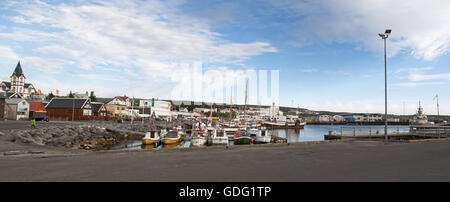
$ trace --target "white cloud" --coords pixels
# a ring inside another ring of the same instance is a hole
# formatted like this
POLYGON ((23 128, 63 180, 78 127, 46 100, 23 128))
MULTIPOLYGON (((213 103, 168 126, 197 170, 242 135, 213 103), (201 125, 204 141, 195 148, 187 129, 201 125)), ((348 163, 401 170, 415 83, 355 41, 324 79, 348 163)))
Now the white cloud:
POLYGON ((367 50, 374 51, 381 54, 383 50, 383 44, 381 38, 376 34, 383 33, 385 29, 392 29, 392 33, 388 39, 388 54, 392 56, 400 52, 406 52, 418 58, 429 60, 442 55, 448 54, 450 47, 450 1, 444 0, 431 0, 427 1, 419 0, 398 0, 394 1, 386 0, 368 0, 364 1, 344 0, 329 0, 307 1, 281 0, 272 3, 278 6, 285 9, 291 14, 301 15, 299 22, 301 29, 299 33, 300 38, 304 44, 319 40, 330 42, 338 42, 343 43, 348 42, 361 44, 367 50))
POLYGON ((177 7, 182 2, 174 1, 96 1, 89 3, 82 1, 69 2, 55 5, 38 0, 34 1, 10 1, 3 3, 4 7, 19 14, 15 16, 9 16, 10 20, 26 28, 13 28, 11 32, 7 29, 0 30, 0 36, 17 41, 23 41, 35 43, 32 50, 35 55, 24 56, 23 60, 29 64, 41 68, 45 71, 56 72, 61 68, 75 68, 83 70, 108 69, 112 72, 118 70, 131 77, 138 77, 143 73, 148 76, 143 79, 133 79, 157 85, 155 82, 166 82, 168 78, 173 80, 172 73, 178 71, 179 64, 197 62, 208 63, 236 64, 254 56, 278 50, 269 43, 262 41, 256 41, 245 43, 237 43, 226 40, 218 33, 211 31, 209 25, 198 19, 184 15, 177 7))
POLYGON ((420 67, 418 68, 404 68, 396 70, 394 73, 397 78, 405 80, 408 80, 408 82, 395 83, 394 85, 397 86, 412 87, 430 85, 444 85, 448 83, 442 81, 445 80, 450 80, 450 73, 426 73, 433 70, 433 67, 420 67))
POLYGON ((420 86, 437 85, 444 85, 447 83, 443 82, 404 82, 400 83, 397 83, 391 84, 395 86, 406 87, 413 87, 420 86))
POLYGON ((5 60, 12 61, 16 61, 20 58, 19 57, 10 47, 6 46, 0 46, 0 60, 5 61, 5 60))

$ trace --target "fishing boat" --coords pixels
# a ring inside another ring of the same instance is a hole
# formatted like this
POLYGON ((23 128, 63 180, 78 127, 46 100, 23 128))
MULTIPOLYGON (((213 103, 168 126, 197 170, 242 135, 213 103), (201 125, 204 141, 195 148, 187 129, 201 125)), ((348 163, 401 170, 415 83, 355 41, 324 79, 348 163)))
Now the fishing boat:
POLYGON ((413 125, 428 125, 428 122, 427 115, 423 113, 423 107, 422 109, 421 105, 419 100, 419 107, 417 112, 414 116, 412 120, 410 120, 410 124, 413 125))
POLYGON ((258 126, 254 125, 252 125, 247 129, 247 133, 251 136, 249 137, 256 137, 259 132, 258 126))
POLYGON ((224 130, 220 129, 215 129, 217 130, 214 130, 211 136, 211 141, 212 145, 228 145, 229 138, 228 137, 224 130))
POLYGON ((167 134, 166 133, 162 139, 162 143, 165 144, 176 144, 180 142, 181 138, 181 137, 177 130, 173 130, 169 131, 167 134))
POLYGON ((203 131, 197 130, 193 130, 192 133, 190 141, 192 146, 197 146, 195 147, 202 146, 206 145, 207 141, 207 137, 205 135, 204 137, 203 131))
POLYGON ((234 145, 252 144, 250 143, 252 143, 252 139, 248 134, 247 135, 245 131, 241 131, 243 132, 238 132, 234 138, 234 145))
POLYGON ((142 145, 148 145, 158 143, 161 139, 157 131, 149 131, 151 132, 146 132, 145 136, 142 140, 142 145))
POLYGON ((269 132, 265 127, 261 127, 255 137, 254 136, 255 143, 270 143, 272 138, 272 137, 269 133, 269 132))

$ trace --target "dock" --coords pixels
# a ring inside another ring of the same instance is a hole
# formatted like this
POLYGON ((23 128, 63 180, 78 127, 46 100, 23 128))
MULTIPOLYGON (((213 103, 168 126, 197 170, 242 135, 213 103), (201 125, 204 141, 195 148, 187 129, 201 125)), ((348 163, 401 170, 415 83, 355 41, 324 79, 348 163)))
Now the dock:
MULTIPOLYGON (((388 137, 394 139, 401 139, 401 140, 437 138, 450 138, 450 126, 435 126, 431 125, 427 126, 417 125, 413 125, 411 126, 388 126, 387 129, 388 133, 387 134, 388 137)), ((376 126, 372 127, 368 126, 361 127, 357 126, 352 127, 348 126, 340 127, 340 133, 334 133, 330 131, 329 134, 325 134, 324 137, 325 140, 348 139, 362 140, 367 139, 383 139, 385 136, 384 131, 386 127, 376 126)))

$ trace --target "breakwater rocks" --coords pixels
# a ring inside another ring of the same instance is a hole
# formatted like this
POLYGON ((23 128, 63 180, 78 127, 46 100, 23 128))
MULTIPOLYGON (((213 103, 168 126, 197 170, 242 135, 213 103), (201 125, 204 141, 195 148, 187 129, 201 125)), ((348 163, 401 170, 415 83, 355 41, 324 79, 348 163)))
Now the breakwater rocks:
POLYGON ((81 124, 73 124, 69 122, 65 125, 51 126, 33 129, 28 129, 4 131, 0 132, 0 136, 2 140, 19 143, 61 147, 90 150, 97 150, 104 149, 124 141, 141 139, 147 131, 155 130, 159 130, 163 128, 170 128, 178 126, 188 128, 192 123, 181 120, 169 123, 165 121, 143 122, 135 122, 134 124, 126 123, 104 122, 89 122, 81 124))
POLYGON ((28 144, 44 145, 51 146, 71 148, 82 149, 101 149, 128 139, 139 139, 143 137, 144 133, 131 130, 123 129, 119 126, 115 126, 111 125, 107 126, 85 125, 68 125, 64 126, 55 126, 43 128, 22 130, 15 130, 7 132, 2 132, 2 139, 13 142, 28 144))

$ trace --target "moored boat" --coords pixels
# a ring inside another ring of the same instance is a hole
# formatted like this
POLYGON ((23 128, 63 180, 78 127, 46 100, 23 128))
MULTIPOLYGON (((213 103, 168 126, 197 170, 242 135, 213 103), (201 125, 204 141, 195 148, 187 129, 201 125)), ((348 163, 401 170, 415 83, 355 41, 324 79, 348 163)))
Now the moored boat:
POLYGON ((255 143, 270 143, 272 138, 270 134, 269 135, 269 131, 266 128, 262 127, 258 132, 254 139, 255 139, 255 143))
POLYGON ((211 141, 212 145, 228 145, 229 139, 227 135, 224 130, 220 129, 215 129, 211 136, 211 141))
POLYGON ((207 141, 207 137, 204 136, 203 131, 195 130, 193 130, 191 136, 190 141, 192 146, 197 146, 195 147, 202 146, 206 145, 207 141))
POLYGON ((176 144, 180 142, 181 138, 181 137, 177 130, 172 130, 168 132, 162 139, 162 143, 165 144, 176 144))
POLYGON ((428 125, 429 123, 427 117, 427 115, 423 113, 423 108, 422 108, 419 100, 419 107, 417 112, 414 116, 412 120, 410 120, 410 124, 413 125, 428 125))
POLYGON ((159 135, 157 131, 149 131, 151 132, 146 132, 145 136, 142 140, 142 145, 146 145, 158 143, 161 140, 159 135))

